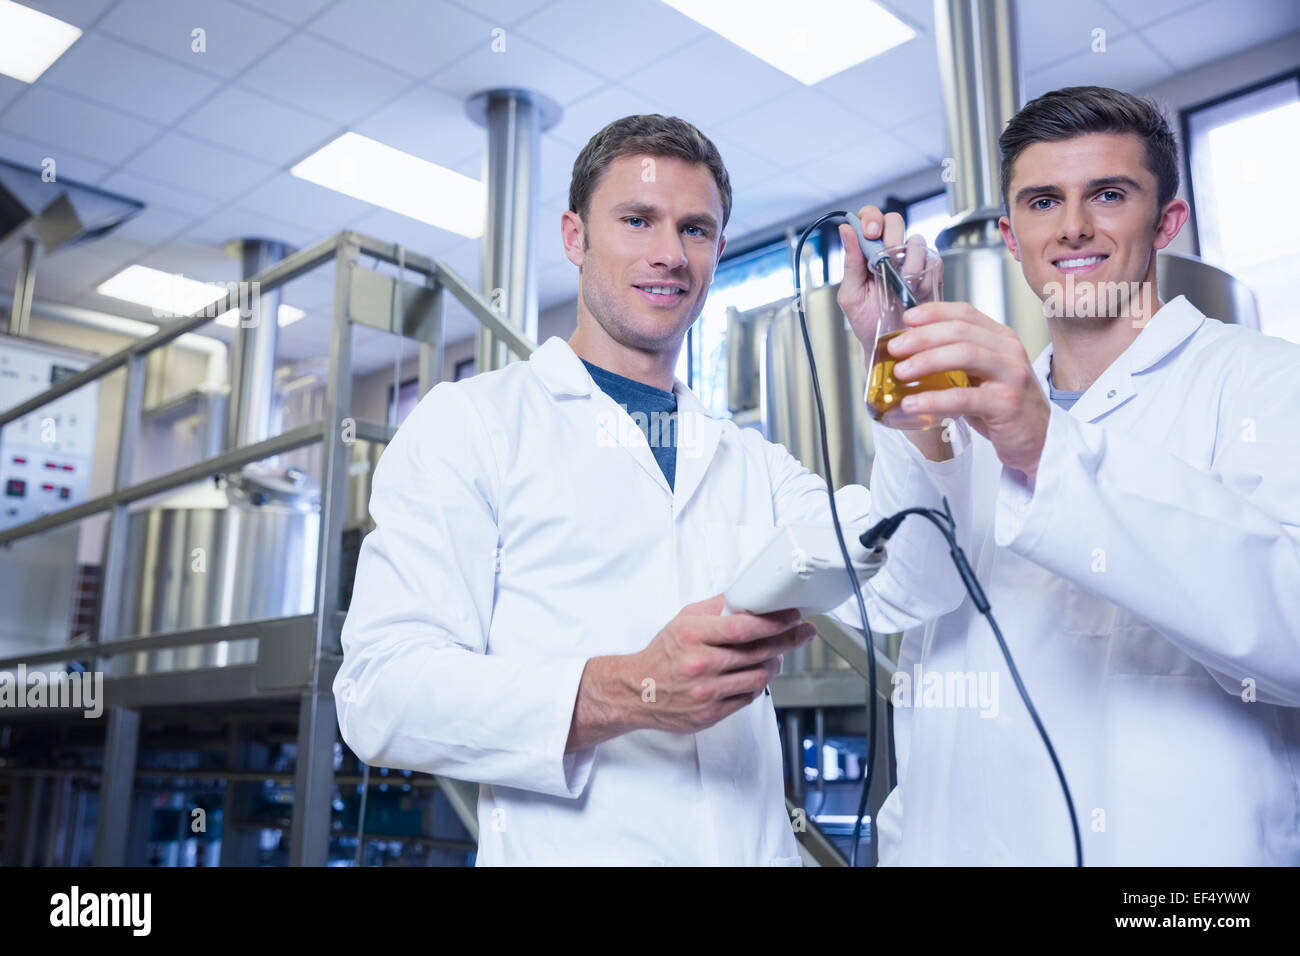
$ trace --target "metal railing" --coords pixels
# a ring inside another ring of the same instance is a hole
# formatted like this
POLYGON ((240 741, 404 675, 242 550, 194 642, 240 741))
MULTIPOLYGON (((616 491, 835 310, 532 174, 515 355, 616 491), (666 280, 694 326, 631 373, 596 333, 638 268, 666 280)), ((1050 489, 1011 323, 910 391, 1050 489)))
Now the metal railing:
POLYGON ((166 323, 158 331, 72 375, 38 395, 0 413, 0 428, 79 388, 125 367, 126 382, 112 491, 0 532, 0 547, 104 512, 110 516, 104 550, 98 641, 0 659, 0 668, 94 657, 96 671, 108 659, 142 651, 259 637, 258 662, 211 671, 179 671, 116 677, 106 681, 108 728, 94 860, 98 866, 123 863, 141 705, 260 696, 299 696, 300 706, 291 859, 296 864, 323 865, 327 857, 336 723, 329 683, 338 664, 338 641, 344 615, 339 607, 342 532, 346 517, 351 440, 388 442, 395 430, 392 426, 352 418, 352 328, 359 324, 417 341, 420 396, 442 379, 444 291, 449 292, 510 351, 525 359, 536 348, 461 278, 438 261, 348 230, 285 258, 247 281, 268 292, 330 262, 337 266, 324 413, 320 420, 134 484, 130 483, 140 434, 147 356, 240 304, 237 288, 201 310, 166 323), (124 635, 122 615, 126 573, 128 509, 133 503, 263 459, 320 442, 324 446, 313 613, 162 634, 124 635), (361 254, 402 269, 395 279, 361 265, 361 254), (423 287, 404 281, 408 272, 423 277, 423 287), (352 422, 355 439, 345 433, 344 422, 352 422))

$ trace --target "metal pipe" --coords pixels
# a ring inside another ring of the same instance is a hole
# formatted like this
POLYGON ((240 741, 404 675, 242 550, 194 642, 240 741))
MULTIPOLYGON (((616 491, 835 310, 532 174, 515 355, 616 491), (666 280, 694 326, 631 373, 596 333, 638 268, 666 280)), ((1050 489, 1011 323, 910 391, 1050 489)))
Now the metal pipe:
POLYGON ((985 234, 1001 213, 998 136, 1022 103, 1014 0, 935 0, 935 32, 941 78, 949 149, 955 166, 948 187, 950 208, 960 219, 944 234, 951 243, 972 233, 985 234))
POLYGON ((15 336, 28 336, 33 297, 35 270, 36 239, 30 236, 25 236, 21 244, 20 259, 15 281, 14 293, 11 299, 9 333, 15 336))
MULTIPOLYGON (((487 201, 482 260, 483 289, 495 309, 530 340, 537 338, 538 311, 536 273, 535 221, 539 179, 540 133, 559 119, 560 108, 550 100, 530 91, 519 89, 495 89, 474 95, 467 104, 468 114, 486 128, 488 142, 484 161, 487 201)), ((505 348, 488 329, 476 331, 476 372, 502 368, 510 360, 505 348)))
MULTIPOLYGON (((279 286, 262 291, 260 284, 240 293, 241 307, 246 304, 251 314, 247 317, 239 313, 231 366, 231 402, 227 421, 226 450, 262 441, 271 436, 274 393, 275 354, 278 335, 278 311, 282 293, 279 286)), ((260 239, 242 239, 230 243, 227 248, 241 259, 241 282, 251 285, 254 278, 285 257, 284 243, 260 239)))

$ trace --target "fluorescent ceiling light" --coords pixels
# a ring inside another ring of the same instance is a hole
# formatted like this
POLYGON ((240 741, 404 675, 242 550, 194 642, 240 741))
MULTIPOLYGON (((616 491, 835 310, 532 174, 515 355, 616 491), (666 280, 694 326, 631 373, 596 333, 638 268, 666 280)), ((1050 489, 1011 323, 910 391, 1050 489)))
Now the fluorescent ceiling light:
POLYGON ((869 0, 801 0, 795 4, 786 0, 664 0, 668 5, 806 85, 811 85, 912 39, 916 32, 881 6, 869 0))
MULTIPOLYGON (((286 304, 280 304, 277 315, 277 325, 282 328, 303 318, 306 313, 302 310, 286 304)), ((240 318, 237 310, 232 309, 214 318, 217 325, 233 328, 239 326, 240 318)))
POLYGON ((485 188, 481 182, 353 132, 348 131, 290 169, 295 176, 443 229, 471 238, 480 238, 483 232, 486 204, 485 188))
POLYGON ((96 290, 100 294, 152 308, 156 317, 189 315, 203 309, 206 305, 227 294, 229 288, 223 284, 207 283, 138 264, 129 266, 99 285, 96 290))
MULTIPOLYGON (((201 281, 137 264, 128 267, 99 285, 96 290, 100 294, 149 307, 157 317, 179 317, 193 314, 226 295, 232 289, 229 285, 201 281)), ((277 324, 282 328, 304 317, 303 310, 281 303, 277 315, 277 324)), ((240 321, 237 309, 232 309, 214 318, 215 323, 229 327, 236 327, 240 321)))
POLYGON ((0 73, 29 84, 36 80, 83 34, 79 28, 11 0, 0 0, 0 73))

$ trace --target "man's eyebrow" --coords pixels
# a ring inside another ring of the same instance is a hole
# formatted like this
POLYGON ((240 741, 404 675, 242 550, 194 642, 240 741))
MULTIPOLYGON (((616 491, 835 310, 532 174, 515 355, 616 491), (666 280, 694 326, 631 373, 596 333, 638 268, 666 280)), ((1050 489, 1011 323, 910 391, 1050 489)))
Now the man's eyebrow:
POLYGON ((1090 190, 1113 186, 1125 186, 1135 191, 1142 191, 1142 187, 1137 181, 1130 177, 1125 175, 1116 175, 1097 179, 1090 180, 1086 186, 1090 190))
MULTIPOLYGON (((1085 188, 1090 191, 1115 186, 1124 186, 1139 192, 1143 190, 1139 182, 1126 175, 1116 175, 1089 180, 1085 188)), ((1015 201, 1019 203, 1035 195, 1062 196, 1063 192, 1059 186, 1053 185, 1034 185, 1021 188, 1016 192, 1015 201)))
MULTIPOLYGON (((615 205, 612 210, 616 215, 625 214, 649 218, 660 215, 659 208, 650 204, 634 201, 628 201, 615 205)), ((717 219, 710 213, 702 212, 687 215, 682 220, 682 224, 692 224, 705 226, 717 230, 717 219)))

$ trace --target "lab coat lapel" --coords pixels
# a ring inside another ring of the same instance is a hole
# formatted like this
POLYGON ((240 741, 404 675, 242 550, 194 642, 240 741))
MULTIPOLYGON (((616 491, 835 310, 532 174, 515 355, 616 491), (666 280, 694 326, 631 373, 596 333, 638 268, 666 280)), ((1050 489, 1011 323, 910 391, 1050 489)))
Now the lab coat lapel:
POLYGON ((674 487, 674 510, 679 514, 701 484, 718 446, 723 426, 721 422, 711 416, 703 405, 685 384, 677 380, 673 389, 678 401, 678 441, 674 487))
POLYGON ((628 453, 656 484, 669 496, 672 492, 650 448, 645 435, 624 409, 596 387, 587 369, 566 341, 557 336, 549 339, 534 352, 529 360, 539 377, 555 397, 583 397, 591 399, 595 410, 593 440, 599 448, 619 448, 628 453))
MULTIPOLYGON (((1156 365, 1191 336, 1205 320, 1205 316, 1180 295, 1156 312, 1129 347, 1114 361, 1079 399, 1070 411, 1071 416, 1082 421, 1093 422, 1117 409, 1137 393, 1142 382, 1142 374, 1156 365)), ((1034 371, 1045 394, 1050 395, 1047 379, 1054 346, 1049 344, 1033 363, 1034 371)))

